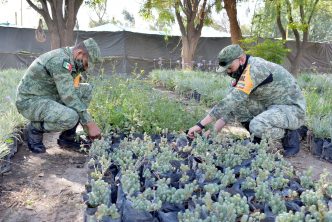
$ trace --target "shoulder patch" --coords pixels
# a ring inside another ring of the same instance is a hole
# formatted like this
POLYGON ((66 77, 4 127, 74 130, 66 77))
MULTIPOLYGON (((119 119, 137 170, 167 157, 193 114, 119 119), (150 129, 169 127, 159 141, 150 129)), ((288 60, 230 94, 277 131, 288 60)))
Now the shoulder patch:
POLYGON ((68 60, 63 60, 63 62, 62 67, 70 71, 71 72, 72 71, 72 67, 71 62, 70 64, 68 60))
POLYGON ((249 95, 251 91, 252 91, 254 86, 253 82, 251 78, 250 71, 250 64, 248 64, 248 65, 244 72, 241 76, 235 88, 249 95))

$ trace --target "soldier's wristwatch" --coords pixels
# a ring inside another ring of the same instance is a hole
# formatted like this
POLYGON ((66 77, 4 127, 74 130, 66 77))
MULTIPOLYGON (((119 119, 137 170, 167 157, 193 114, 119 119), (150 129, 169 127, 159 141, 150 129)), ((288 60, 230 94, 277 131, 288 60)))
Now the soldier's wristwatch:
POLYGON ((195 124, 200 127, 202 129, 204 129, 206 127, 202 125, 200 121, 195 124))

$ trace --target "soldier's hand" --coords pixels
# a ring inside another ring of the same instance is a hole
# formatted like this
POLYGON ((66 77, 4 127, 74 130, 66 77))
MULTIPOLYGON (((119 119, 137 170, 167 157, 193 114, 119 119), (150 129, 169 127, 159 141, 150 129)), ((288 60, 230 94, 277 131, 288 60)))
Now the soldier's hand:
POLYGON ((196 133, 194 132, 199 133, 203 130, 198 126, 196 125, 192 127, 191 127, 188 132, 187 135, 189 138, 194 139, 194 134, 196 133))
POLYGON ((204 132, 204 136, 205 138, 209 138, 211 134, 211 131, 210 130, 206 130, 208 131, 204 132))
POLYGON ((86 124, 88 136, 91 140, 98 139, 102 138, 101 137, 101 132, 97 125, 93 122, 90 122, 86 124))

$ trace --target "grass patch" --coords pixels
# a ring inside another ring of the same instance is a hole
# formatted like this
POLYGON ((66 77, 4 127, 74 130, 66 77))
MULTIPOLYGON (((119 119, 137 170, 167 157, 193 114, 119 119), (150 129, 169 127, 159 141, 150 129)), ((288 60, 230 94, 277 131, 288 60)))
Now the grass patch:
POLYGON ((183 131, 194 125, 199 118, 204 115, 203 108, 186 106, 177 101, 171 100, 166 96, 157 91, 153 90, 151 86, 142 80, 130 79, 124 79, 117 77, 108 78, 102 77, 94 79, 92 82, 94 86, 94 95, 89 110, 97 124, 101 127, 103 132, 108 132, 111 130, 119 131, 127 133, 131 132, 159 133, 164 129, 171 131, 183 131))
POLYGON ((16 93, 16 89, 19 83, 19 82, 23 75, 25 70, 8 69, 6 70, 0 71, 0 86, 1 84, 0 91, 0 158, 2 158, 8 154, 8 148, 6 144, 11 142, 10 141, 13 134, 13 130, 18 126, 22 125, 25 121, 24 117, 18 113, 15 104, 16 93))
POLYGON ((161 70, 153 70, 150 75, 150 78, 155 85, 162 86, 177 93, 182 96, 189 97, 195 92, 199 93, 201 96, 201 103, 209 107, 215 104, 227 95, 230 89, 231 78, 226 76, 210 72, 192 71, 183 71, 161 70))
POLYGON ((309 128, 312 130, 316 137, 323 138, 332 138, 332 91, 331 87, 332 81, 332 76, 324 74, 320 74, 302 73, 298 78, 298 82, 303 92, 306 99, 307 106, 306 113, 306 122, 309 128))

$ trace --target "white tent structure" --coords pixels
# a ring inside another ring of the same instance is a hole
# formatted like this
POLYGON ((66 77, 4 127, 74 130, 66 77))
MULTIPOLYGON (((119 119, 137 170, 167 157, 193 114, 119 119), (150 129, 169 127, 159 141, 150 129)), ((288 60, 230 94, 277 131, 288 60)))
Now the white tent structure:
MULTIPOLYGON (((83 31, 107 31, 112 32, 125 31, 129 32, 145 34, 160 35, 177 36, 181 36, 181 33, 178 27, 174 26, 170 31, 171 32, 157 31, 144 29, 135 27, 135 28, 130 27, 126 27, 110 23, 91 28, 86 29, 83 31)), ((205 26, 202 28, 202 32, 201 37, 230 37, 230 34, 225 32, 218 31, 211 27, 207 27, 205 26)))

